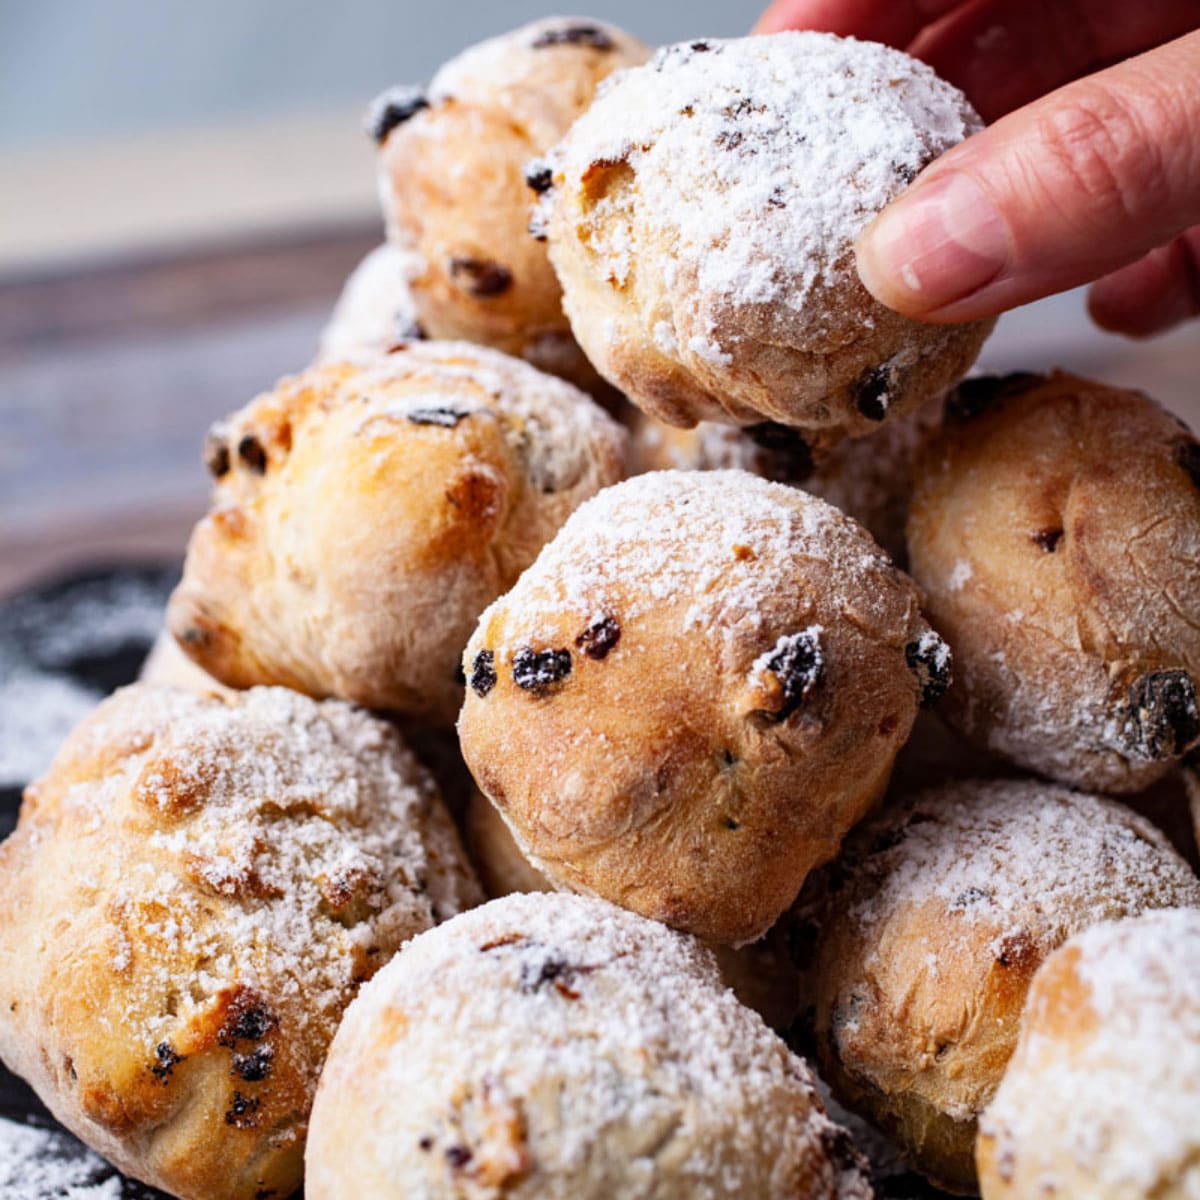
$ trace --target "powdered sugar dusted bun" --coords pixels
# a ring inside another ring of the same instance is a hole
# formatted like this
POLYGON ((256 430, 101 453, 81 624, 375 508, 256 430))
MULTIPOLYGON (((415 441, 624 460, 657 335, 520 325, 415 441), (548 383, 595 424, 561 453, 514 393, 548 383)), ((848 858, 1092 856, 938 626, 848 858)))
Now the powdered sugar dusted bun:
MULTIPOLYGON (((747 1006, 759 1013, 775 1029, 786 1030, 801 1008, 802 1000, 799 972, 793 963, 787 930, 779 922, 758 942, 738 948, 712 945, 723 980, 747 1006)), ((498 810, 476 789, 469 802, 464 823, 467 852, 488 896, 499 897, 518 892, 555 892, 554 884, 524 857, 498 810)))
POLYGON ((706 419, 745 424, 769 420, 805 428, 818 443, 869 433, 883 421, 913 410, 958 380, 973 361, 993 323, 941 327, 916 323, 877 304, 858 280, 852 243, 869 221, 933 159, 981 126, 965 97, 922 64, 894 49, 811 31, 725 41, 700 41, 664 48, 648 65, 615 75, 547 158, 549 186, 535 225, 547 235, 574 334, 600 373, 647 411, 674 425, 706 419))
POLYGON ((500 809, 526 855, 559 885, 598 895, 713 941, 736 944, 754 940, 789 906, 809 869, 832 856, 845 832, 877 800, 923 695, 933 699, 949 672, 949 654, 921 616, 917 591, 857 524, 818 499, 739 471, 650 473, 606 490, 578 511, 510 592, 485 611, 463 659, 470 686, 459 723, 464 757, 481 788, 500 809))
POLYGON ((560 288, 543 246, 527 234, 533 196, 525 180, 525 165, 557 141, 590 102, 597 83, 611 72, 647 60, 650 49, 616 27, 585 18, 551 17, 474 46, 441 68, 427 90, 396 88, 378 98, 369 121, 380 145, 380 190, 390 241, 409 255, 408 277, 420 322, 432 337, 465 339, 493 346, 589 388, 601 383, 576 344, 562 310, 560 288))
POLYGON ((773 481, 796 485, 834 505, 865 526, 898 565, 906 562, 905 526, 915 461, 922 441, 940 422, 941 406, 936 402, 889 422, 869 437, 844 441, 817 457, 801 431, 771 422, 740 428, 703 420, 689 429, 669 426, 644 413, 636 412, 631 421, 631 460, 633 472, 674 469, 705 470, 733 468, 744 469, 773 481))
POLYGON ((927 596, 932 619, 953 647, 958 665, 945 714, 966 736, 1022 766, 1072 785, 1110 792, 1136 792, 1167 773, 1200 734, 1196 679, 1200 679, 1200 448, 1186 428, 1144 396, 1060 373, 969 380, 947 402, 947 419, 919 462, 908 530, 911 569, 927 596))
POLYGON ((953 1191, 975 1190, 973 1155, 977 1118, 994 1095, 1014 1046, 1030 979, 1047 956, 1073 934, 1102 920, 1137 915, 1151 908, 1200 904, 1200 882, 1154 826, 1116 803, 1039 781, 956 782, 923 794, 856 830, 829 875, 816 967, 816 1031, 823 1073, 842 1100, 895 1136, 917 1168, 953 1191))
POLYGON ((578 503, 623 475, 625 433, 580 391, 507 356, 463 343, 409 342, 387 356, 325 364, 285 380, 213 430, 207 457, 217 481, 213 510, 192 536, 184 577, 169 606, 169 628, 198 665, 228 685, 281 684, 316 696, 332 695, 435 723, 450 723, 462 700, 459 655, 481 611, 515 581, 578 503))
POLYGON ((0 846, 0 1057, 30 1082, 60 1121, 128 1173, 187 1200, 244 1200, 289 1196, 299 1184, 309 1108, 326 1049, 349 1001, 406 939, 478 901, 478 890, 436 792, 390 726, 339 702, 318 703, 283 689, 260 689, 225 698, 139 684, 117 692, 73 733, 46 776, 28 789, 17 831, 0 846))
POLYGON ((871 1195, 861 1162, 845 1132, 826 1118, 807 1066, 721 985, 712 956, 693 940, 595 899, 541 893, 497 900, 410 943, 362 994, 336 1036, 316 1100, 307 1160, 306 1195, 312 1200, 342 1198, 349 1178, 360 1200, 504 1195, 512 1200, 610 1200, 613 1196, 682 1200, 865 1199, 871 1195))
POLYGON ((404 252, 386 243, 368 253, 347 279, 328 323, 320 335, 318 360, 330 360, 370 353, 385 353, 401 341, 425 338, 425 333, 418 319, 408 282, 409 262, 404 252))
POLYGON ((1099 925, 1075 937, 1050 958, 1033 982, 1018 1047, 995 1099, 982 1118, 977 1153, 981 1189, 986 1200, 1039 1196, 1086 1197, 1090 1200, 1190 1200, 1200 1194, 1200 920, 1200 911, 1182 909, 1151 913, 1139 919, 1099 925))

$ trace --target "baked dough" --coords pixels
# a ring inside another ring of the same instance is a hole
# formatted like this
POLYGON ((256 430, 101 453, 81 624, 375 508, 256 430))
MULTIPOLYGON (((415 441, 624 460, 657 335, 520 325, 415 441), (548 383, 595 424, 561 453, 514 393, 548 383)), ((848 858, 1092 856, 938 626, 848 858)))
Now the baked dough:
POLYGON ((349 1001, 406 939, 481 899, 450 822, 428 779, 389 725, 338 702, 319 703, 283 689, 257 689, 229 698, 136 684, 107 699, 71 736, 45 777, 28 788, 17 831, 0 846, 0 1058, 28 1081, 62 1124, 130 1175, 187 1200, 286 1200, 300 1184, 308 1113, 326 1049, 349 1001))
POLYGON ((385 243, 368 253, 347 279, 329 320, 319 338, 318 360, 332 360, 370 354, 383 354, 402 341, 425 339, 427 335, 418 318, 408 281, 410 265, 408 256, 396 247, 385 243))
POLYGON ((826 1117, 807 1066, 722 986, 712 956, 692 939, 592 898, 534 893, 497 900, 414 941, 364 990, 337 1034, 315 1102, 307 1160, 307 1200, 342 1200, 350 1179, 356 1200, 501 1196, 509 1200, 791 1200, 868 1200, 871 1194, 862 1162, 845 1132, 826 1117))
POLYGON ((1137 920, 1102 924, 1075 937, 1051 957, 1033 982, 1016 1052, 993 1103, 982 1118, 977 1153, 984 1200, 1023 1200, 1031 1196, 1085 1197, 1089 1200, 1191 1200, 1200 1194, 1200 924, 1200 912, 1183 909, 1151 913, 1137 920))
POLYGON ((591 390, 600 383, 575 341, 562 310, 561 291, 544 248, 527 233, 534 194, 526 181, 526 165, 555 143, 590 102, 598 82, 614 71, 645 61, 651 51, 638 40, 611 25, 583 18, 552 17, 534 22, 466 50, 441 68, 427 90, 395 88, 378 99, 369 120, 380 147, 380 186, 389 240, 409 257, 407 273, 420 324, 433 337, 475 341, 512 354, 591 390))
POLYGON ((545 191, 533 228, 547 237, 574 335, 600 373, 642 408, 669 423, 686 426, 705 419, 748 425, 766 420, 802 427, 819 446, 866 433, 938 396, 968 370, 994 322, 936 326, 915 322, 878 304, 863 287, 854 265, 853 242, 872 218, 932 160, 981 126, 964 96, 915 59, 888 47, 812 32, 792 32, 727 41, 695 41, 665 48, 647 65, 617 74, 598 89, 596 100, 547 157, 539 179, 545 191))
POLYGON ((1013 1049, 1030 979, 1049 954, 1077 931, 1107 919, 1135 916, 1151 908, 1200 904, 1200 882, 1155 827, 1119 804, 1039 781, 956 782, 923 794, 854 831, 840 859, 829 869, 815 972, 817 1039, 822 1073, 842 1101, 893 1135, 916 1167, 943 1187, 967 1193, 975 1190, 973 1154, 977 1118, 992 1098, 1013 1049))
POLYGON ((864 526, 898 565, 905 566, 907 555, 905 528, 913 482, 913 470, 922 441, 941 421, 941 404, 939 400, 889 422, 871 436, 845 440, 818 458, 800 430, 769 422, 743 428, 703 420, 687 429, 667 425, 635 408, 629 418, 631 473, 673 469, 690 470, 743 469, 773 481, 794 485, 833 504, 864 526))
POLYGON ((514 582, 579 502, 623 476, 625 433, 581 392, 510 357, 465 344, 408 341, 386 356, 317 366, 283 382, 213 430, 207 459, 217 479, 213 509, 192 536, 183 579, 169 605, 168 626, 190 656, 209 673, 232 687, 277 683, 316 696, 334 696, 435 724, 450 724, 462 700, 459 655, 481 611, 514 582))
POLYGON ((1136 792, 1166 774, 1200 735, 1196 680, 1200 678, 1200 446, 1183 425, 1141 394, 1058 373, 970 380, 949 399, 943 430, 928 443, 917 470, 908 531, 911 571, 928 597, 930 617, 954 649, 958 670, 944 709, 948 720, 974 741, 1027 769, 1078 787, 1117 793, 1136 792))
POLYGON ((236 689, 227 688, 203 670, 186 654, 165 628, 157 636, 139 673, 139 682, 156 686, 174 687, 202 694, 215 693, 233 693, 236 689))
POLYGON ((855 522, 818 499, 740 471, 652 472, 606 490, 578 511, 512 590, 485 611, 463 657, 469 690, 459 722, 464 757, 480 787, 504 814, 525 855, 558 885, 594 894, 712 941, 736 945, 758 939, 793 901, 808 871, 834 855, 843 835, 877 800, 922 699, 934 700, 950 674, 947 648, 921 617, 917 590, 855 522))

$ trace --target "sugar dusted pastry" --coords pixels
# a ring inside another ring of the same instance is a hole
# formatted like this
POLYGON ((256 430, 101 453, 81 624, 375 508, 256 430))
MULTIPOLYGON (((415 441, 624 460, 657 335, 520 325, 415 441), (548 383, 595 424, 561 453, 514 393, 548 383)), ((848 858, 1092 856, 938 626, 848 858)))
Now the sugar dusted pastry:
POLYGON ((463 344, 410 341, 384 357, 324 364, 285 380, 213 430, 207 460, 217 480, 213 509, 193 533, 182 582, 171 600, 168 626, 191 657, 208 672, 231 687, 278 683, 317 696, 335 696, 433 723, 450 723, 462 700, 458 657, 482 609, 511 585, 579 502, 622 476, 625 433, 581 392, 510 357, 463 344))
POLYGON ((574 334, 601 374, 647 411, 673 425, 715 420, 747 425, 769 420, 806 429, 815 444, 866 434, 939 394, 969 369, 992 322, 956 326, 919 324, 877 304, 861 284, 854 264, 853 242, 869 221, 933 159, 981 126, 963 95, 914 59, 887 47, 808 31, 728 41, 695 41, 661 49, 649 64, 616 75, 599 89, 596 100, 548 156, 537 183, 546 189, 535 227, 546 235, 574 334))
POLYGON ((944 712, 965 735, 1019 765, 1071 785, 1111 792, 1136 792, 1166 774, 1200 735, 1196 680, 1200 677, 1200 445, 1181 424, 1143 395, 1059 373, 1049 377, 1024 375, 968 380, 947 403, 947 419, 918 464, 908 530, 911 570, 927 596, 931 618, 954 649, 958 670, 944 712))
POLYGON ((562 310, 561 291, 544 247, 527 233, 533 195, 526 181, 526 166, 556 142, 591 101, 597 83, 615 70, 645 61, 650 52, 641 42, 611 25, 584 18, 551 17, 477 44, 443 66, 427 89, 397 88, 378 98, 369 121, 380 148, 380 184, 390 241, 409 257, 408 277, 420 325, 433 337, 470 340, 496 347, 589 388, 599 381, 575 343, 562 310))
POLYGON ((351 1179, 356 1200, 501 1196, 509 1200, 605 1200, 635 1196, 664 1200, 869 1200, 866 1172, 846 1133, 826 1117, 807 1066, 722 986, 712 956, 692 939, 595 899, 535 893, 495 901, 414 940, 364 991, 336 1035, 314 1108, 306 1177, 307 1200, 341 1200, 351 1179))
POLYGON ((1121 805, 1039 781, 952 782, 886 812, 853 833, 841 857, 830 869, 816 964, 816 1033, 823 1074, 841 1100, 893 1135, 917 1168, 946 1188, 967 1193, 975 1190, 973 1152, 978 1116, 992 1099, 1014 1047, 1030 980, 1049 954, 1073 934, 1106 919, 1136 916, 1149 909, 1200 904, 1200 882, 1156 828, 1121 805))
POLYGON ((1031 1196, 1086 1197, 1090 1200, 1191 1200, 1200 1194, 1200 923, 1200 913, 1193 909, 1154 912, 1136 920, 1102 924, 1074 937, 1048 960, 1033 982, 1016 1052, 996 1097, 982 1119, 977 1149, 980 1183, 985 1200, 1023 1200, 1031 1196))
POLYGON ((478 901, 478 890, 436 792, 389 725, 339 702, 319 703, 283 689, 259 689, 223 698, 140 684, 118 691, 74 732, 46 775, 28 789, 17 831, 0 846, 0 1059, 30 1082, 60 1122, 130 1175, 187 1200, 286 1200, 299 1185, 309 1110, 326 1049, 349 1001, 406 939, 478 901))
POLYGON ((408 280, 409 262, 404 252, 388 243, 369 252, 347 279, 328 323, 321 333, 318 357, 322 360, 332 360, 364 354, 384 354, 401 341, 425 338, 426 334, 418 319, 408 280))
POLYGON ((777 482, 794 485, 831 503, 861 523, 900 566, 906 562, 905 524, 913 483, 913 469, 922 441, 940 422, 941 404, 936 402, 887 423, 871 436, 843 441, 829 451, 816 457, 801 431, 771 422, 741 428, 703 420, 689 429, 670 426, 636 410, 630 420, 632 471, 742 469, 777 482))
POLYGON ((819 499, 738 471, 651 473, 606 490, 578 512, 509 593, 485 611, 463 657, 469 688, 459 724, 464 756, 480 787, 502 811, 525 855, 559 885, 595 894, 715 942, 738 944, 757 939, 792 902, 809 870, 833 855, 843 835, 877 800, 921 702, 934 700, 949 678, 949 654, 920 614, 918 593, 857 524, 819 499))

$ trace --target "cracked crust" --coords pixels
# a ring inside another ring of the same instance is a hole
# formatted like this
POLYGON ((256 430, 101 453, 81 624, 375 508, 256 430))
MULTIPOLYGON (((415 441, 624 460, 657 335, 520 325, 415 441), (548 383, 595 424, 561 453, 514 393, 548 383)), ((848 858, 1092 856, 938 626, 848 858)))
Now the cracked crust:
POLYGON ((168 610, 168 627, 188 655, 207 672, 232 688, 275 683, 318 697, 334 696, 435 724, 451 724, 462 698, 458 658, 480 612, 511 585, 577 505, 624 474, 625 433, 578 389, 497 352, 456 343, 410 342, 381 357, 324 364, 287 379, 213 430, 207 456, 217 480, 212 511, 193 532, 184 573, 168 610))
POLYGON ((713 957, 694 940, 595 899, 541 893, 497 900, 413 941, 363 992, 337 1034, 314 1107, 305 1181, 308 1200, 341 1200, 351 1179, 357 1200, 398 1200, 402 1197, 504 1197, 508 1200, 609 1200, 616 1196, 664 1200, 870 1200, 865 1168, 847 1133, 826 1117, 808 1067, 722 986, 713 957))
POLYGON ((892 1134, 916 1168, 952 1192, 975 1192, 973 1152, 978 1117, 995 1093, 1014 1047, 1030 981, 1045 958, 1069 936, 1102 920, 1134 916, 1152 908, 1200 904, 1200 882, 1154 826, 1117 803, 1034 781, 959 782, 921 794, 854 831, 841 857, 821 876, 815 1024, 822 1071, 841 1101, 892 1134))
POLYGON ((947 420, 920 460, 908 529, 910 568, 927 596, 931 618, 950 643, 959 667, 945 707, 947 719, 975 742, 1019 765, 1076 786, 1112 792, 1137 792, 1167 773, 1200 734, 1195 688, 1200 675, 1200 487, 1189 466, 1198 452, 1189 430, 1143 395, 1058 373, 969 382, 947 402, 947 420))
POLYGON ((28 787, 17 831, 0 846, 0 1058, 31 1084, 59 1121, 128 1174, 187 1200, 285 1200, 299 1185, 309 1108, 327 1047, 349 1001, 406 939, 481 899, 437 792, 390 726, 338 702, 320 704, 281 689, 258 689, 228 698, 138 684, 117 692, 73 733, 45 777, 28 787))

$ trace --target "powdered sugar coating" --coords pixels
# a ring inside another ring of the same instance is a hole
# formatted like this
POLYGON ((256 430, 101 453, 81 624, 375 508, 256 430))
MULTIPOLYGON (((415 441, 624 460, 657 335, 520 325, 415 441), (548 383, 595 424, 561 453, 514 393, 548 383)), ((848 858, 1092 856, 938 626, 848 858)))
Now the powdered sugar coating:
POLYGON ((817 1032, 824 1070, 842 1099, 895 1135, 919 1169, 956 1191, 974 1187, 973 1149, 977 1117, 991 1099, 1013 1050, 1028 984, 1039 965, 1071 935, 1100 922, 1173 905, 1200 904, 1200 882, 1155 827, 1120 804, 1035 781, 956 782, 921 794, 857 829, 826 878, 828 893, 817 966, 817 1032))
POLYGON ((340 1196, 349 1170, 362 1200, 408 1196, 497 1195, 523 1200, 590 1200, 608 1196, 707 1200, 751 1196, 848 1200, 871 1195, 847 1137, 825 1117, 807 1067, 721 984, 712 956, 691 939, 596 900, 543 893, 499 899, 416 940, 362 993, 339 1030, 315 1105, 307 1166, 309 1200, 340 1196))
POLYGON ((645 408, 679 425, 703 416, 749 423, 764 416, 790 424, 860 434, 933 394, 967 368, 987 329, 937 329, 904 320, 873 302, 857 278, 852 249, 857 234, 934 158, 982 126, 962 94, 914 59, 890 47, 810 31, 685 43, 661 49, 649 64, 617 73, 599 87, 595 101, 547 158, 554 185, 541 202, 538 226, 546 232, 575 334, 603 374, 645 408))
POLYGON ((411 266, 404 252, 385 243, 369 252, 346 280, 329 320, 320 335, 318 359, 329 360, 365 353, 384 353, 399 341, 424 337, 408 282, 411 266))
POLYGON ((1195 1200, 1200 1191, 1200 911, 1192 908, 1155 912, 1134 920, 1098 925, 1075 936, 1050 959, 1034 981, 1017 1051, 994 1101, 981 1120, 980 1169, 986 1197, 1014 1197, 1034 1194, 1085 1195, 1101 1200, 1195 1200))
POLYGON ((279 688, 218 697, 138 684, 117 692, 74 732, 46 777, 30 787, 17 831, 0 850, 0 1055, 35 1087, 63 1124, 130 1173, 176 1192, 214 1156, 226 1174, 220 1196, 252 1195, 257 1187, 295 1185, 309 1104, 326 1047, 348 1001, 405 939, 481 899, 436 790, 390 726, 339 702, 318 703, 279 688), (233 1132, 194 1144, 207 1120, 233 1132))

